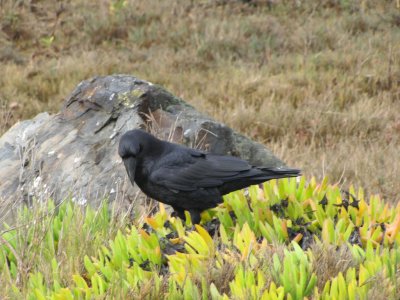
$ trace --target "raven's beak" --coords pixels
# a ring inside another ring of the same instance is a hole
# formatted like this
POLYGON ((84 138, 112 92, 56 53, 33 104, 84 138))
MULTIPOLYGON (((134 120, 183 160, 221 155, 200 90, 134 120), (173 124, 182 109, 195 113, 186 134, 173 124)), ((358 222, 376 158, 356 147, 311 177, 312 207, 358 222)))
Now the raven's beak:
POLYGON ((134 157, 130 157, 123 160, 123 161, 128 174, 130 180, 133 186, 134 184, 135 174, 136 164, 136 160, 134 157))

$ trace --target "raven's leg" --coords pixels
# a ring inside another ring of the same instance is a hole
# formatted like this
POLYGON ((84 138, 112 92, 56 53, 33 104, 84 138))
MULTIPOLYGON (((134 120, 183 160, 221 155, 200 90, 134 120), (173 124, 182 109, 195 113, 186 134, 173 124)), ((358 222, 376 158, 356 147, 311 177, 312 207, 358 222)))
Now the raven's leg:
POLYGON ((176 207, 172 206, 174 210, 174 214, 173 212, 172 216, 177 216, 184 221, 186 220, 185 213, 184 215, 184 210, 178 207, 176 207))
POLYGON ((191 216, 191 220, 193 225, 195 224, 199 224, 201 219, 200 212, 199 210, 189 210, 189 212, 191 216))

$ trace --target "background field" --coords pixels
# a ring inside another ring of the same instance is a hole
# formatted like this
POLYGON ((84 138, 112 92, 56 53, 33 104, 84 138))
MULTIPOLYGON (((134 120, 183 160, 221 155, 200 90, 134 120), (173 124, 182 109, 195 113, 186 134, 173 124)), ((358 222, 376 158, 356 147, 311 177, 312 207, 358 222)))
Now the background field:
POLYGON ((30 1, 0 0, 0 135, 18 120, 29 118, 42 111, 57 112, 64 98, 80 81, 96 75, 127 73, 163 86, 201 110, 241 132, 263 143, 290 165, 301 168, 306 176, 329 177, 331 182, 339 182, 346 187, 353 183, 366 189, 368 193, 381 193, 387 201, 396 202, 400 199, 399 169, 400 123, 400 13, 398 1, 386 0, 366 1, 338 0, 304 1, 180 1, 176 0, 118 1, 86 1, 82 0, 58 1, 30 1))

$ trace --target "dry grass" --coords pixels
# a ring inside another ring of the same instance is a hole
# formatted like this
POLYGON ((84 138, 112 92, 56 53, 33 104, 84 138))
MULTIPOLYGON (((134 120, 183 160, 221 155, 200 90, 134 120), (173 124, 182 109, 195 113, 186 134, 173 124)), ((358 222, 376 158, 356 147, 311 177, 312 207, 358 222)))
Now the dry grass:
POLYGON ((391 202, 399 201, 400 186, 397 182, 400 172, 397 161, 400 137, 400 13, 395 1, 386 0, 344 1, 254 1, 250 5, 236 0, 220 1, 157 0, 141 1, 100 1, 94 2, 79 0, 57 1, 0 0, 0 101, 6 103, 0 116, 2 132, 19 119, 29 118, 42 111, 56 112, 65 97, 79 81, 95 75, 118 73, 128 73, 162 85, 198 108, 243 133, 264 143, 290 165, 302 168, 305 175, 329 176, 332 181, 339 181, 346 186, 352 183, 364 187, 371 193, 380 193, 391 202))
POLYGON ((400 272, 399 268, 397 271, 397 278, 394 282, 385 278, 383 274, 379 273, 375 276, 368 282, 371 286, 371 287, 368 293, 368 299, 380 300, 393 299, 397 299, 400 292, 400 276, 399 278, 400 272))
POLYGON ((323 290, 326 282, 337 276, 341 272, 342 274, 346 274, 346 271, 351 267, 356 267, 357 265, 354 259, 350 249, 346 246, 337 247, 332 245, 325 245, 321 243, 319 244, 315 243, 312 247, 311 250, 313 254, 313 269, 318 279, 317 286, 319 290, 323 290))

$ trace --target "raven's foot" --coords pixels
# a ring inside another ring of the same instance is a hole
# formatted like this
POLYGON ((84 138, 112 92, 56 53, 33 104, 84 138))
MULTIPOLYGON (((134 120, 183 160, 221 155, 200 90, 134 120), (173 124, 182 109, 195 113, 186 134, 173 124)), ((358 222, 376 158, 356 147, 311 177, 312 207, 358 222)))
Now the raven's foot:
POLYGON ((176 217, 176 216, 183 220, 184 221, 186 220, 185 213, 184 215, 184 210, 174 207, 173 206, 174 211, 171 215, 171 216, 176 217))
MULTIPOLYGON (((192 224, 199 224, 201 220, 200 211, 198 210, 189 210, 189 211, 191 218, 192 224)), ((186 217, 183 209, 179 208, 173 207, 174 211, 171 215, 172 216, 177 216, 184 221, 186 221, 186 217)))
POLYGON ((191 218, 191 220, 193 225, 195 224, 199 224, 201 220, 200 211, 196 210, 191 210, 189 211, 191 218))

